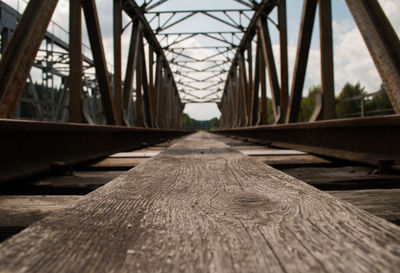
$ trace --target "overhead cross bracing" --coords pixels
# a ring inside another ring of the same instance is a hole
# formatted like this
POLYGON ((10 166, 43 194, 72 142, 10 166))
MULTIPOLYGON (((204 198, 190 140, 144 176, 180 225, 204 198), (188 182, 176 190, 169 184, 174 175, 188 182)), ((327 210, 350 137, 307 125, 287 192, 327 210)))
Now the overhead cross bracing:
POLYGON ((259 4, 255 1, 238 1, 232 0, 232 4, 238 4, 243 8, 180 10, 157 10, 167 1, 151 2, 147 3, 145 15, 148 21, 165 52, 174 75, 181 99, 183 103, 219 103, 221 100, 225 82, 236 51, 251 19, 254 14, 255 5, 259 4), (198 29, 198 31, 187 31, 183 24, 189 25, 193 29, 198 29), (204 26, 195 25, 203 21, 204 26), (204 24, 206 20, 214 22, 204 24))

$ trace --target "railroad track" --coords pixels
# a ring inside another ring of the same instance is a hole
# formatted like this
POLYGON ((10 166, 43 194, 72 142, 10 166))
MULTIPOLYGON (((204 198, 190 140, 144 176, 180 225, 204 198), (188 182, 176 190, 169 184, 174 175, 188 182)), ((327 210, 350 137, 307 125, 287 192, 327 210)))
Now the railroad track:
MULTIPOLYGON (((0 200, 1 219, 0 224, 1 235, 3 240, 12 235, 17 234, 4 242, 1 248, 2 257, 13 262, 2 261, 2 269, 20 271, 21 257, 14 252, 36 250, 34 254, 26 256, 24 264, 36 269, 38 257, 51 257, 53 266, 63 262, 63 257, 55 256, 44 248, 48 244, 38 239, 35 234, 56 233, 50 241, 63 248, 63 255, 67 255, 77 247, 77 240, 87 240, 88 245, 96 244, 96 236, 110 232, 115 235, 105 238, 104 247, 115 244, 119 234, 125 234, 125 219, 132 219, 133 224, 127 224, 133 232, 148 236, 155 227, 136 227, 134 223, 138 215, 127 216, 132 210, 154 219, 151 213, 160 197, 170 199, 166 208, 159 216, 167 221, 167 225, 158 227, 160 233, 166 232, 184 245, 180 238, 183 229, 189 232, 196 232, 196 228, 190 226, 184 227, 180 225, 194 221, 211 237, 216 231, 218 240, 225 236, 239 238, 244 236, 239 227, 226 234, 220 228, 208 234, 208 223, 198 219, 194 211, 210 214, 216 225, 224 225, 220 215, 246 219, 251 215, 250 219, 266 218, 252 212, 254 206, 259 214, 267 213, 270 217, 282 217, 278 212, 268 213, 275 206, 280 207, 287 202, 288 218, 294 217, 291 221, 301 221, 289 207, 302 191, 307 192, 306 199, 319 197, 309 204, 299 203, 301 213, 311 213, 306 217, 326 219, 319 225, 328 225, 331 233, 339 235, 335 222, 352 234, 364 230, 372 236, 381 228, 380 232, 393 233, 394 238, 399 238, 399 229, 388 222, 400 225, 400 176, 398 172, 380 173, 372 167, 316 156, 301 151, 270 147, 237 139, 205 133, 198 133, 186 137, 130 151, 113 154, 97 160, 57 169, 45 174, 2 185, 0 200), (93 225, 104 225, 103 220, 96 220, 96 210, 106 218, 111 216, 107 209, 115 210, 115 225, 110 225, 110 231, 104 226, 104 231, 96 230, 93 225), (79 216, 93 229, 90 238, 80 238, 79 222, 66 223, 79 216), (343 208, 355 222, 348 222, 347 216, 325 218, 324 213, 340 214, 343 208), (68 225, 71 233, 65 238, 57 238, 67 230, 55 228, 59 224, 68 225), (295 195, 287 185, 292 183, 305 188, 295 195), (133 201, 117 209, 132 190, 133 201), (185 221, 169 219, 177 213, 189 217, 185 221), (223 193, 218 185, 222 180, 228 196, 217 197, 223 193), (339 205, 342 209, 331 211, 326 202, 339 205), (183 191, 188 191, 198 197, 185 199, 183 191), (312 186, 298 185, 294 177, 312 186), (191 183, 192 190, 178 183, 191 183), (196 187, 196 183, 204 183, 205 189, 196 187), (215 196, 211 195, 209 187, 213 187, 215 196), (371 222, 369 227, 364 225, 366 219, 371 222), (252 185, 254 179, 262 184, 252 185), (236 200, 240 205, 228 204, 236 200), (186 205, 191 209, 185 215, 186 205), (272 186, 269 190, 258 188, 272 186), (233 185, 238 181, 240 189, 233 185), (330 195, 324 194, 316 189, 324 191, 330 195), (359 223, 354 217, 362 219, 359 223), (291 176, 283 175, 279 170, 291 176), (337 198, 349 203, 342 203, 337 198), (278 183, 277 189, 272 185, 278 183), (319 205, 322 211, 316 210, 319 205), (266 205, 270 202, 275 205, 266 205)), ((158 264, 139 257, 148 253, 159 253, 160 265, 168 266, 171 259, 156 251, 156 241, 150 245, 143 240, 143 249, 125 249, 125 256, 147 270, 145 260, 157 268, 158 264), (146 247, 153 249, 147 252, 146 247)), ((384 261, 386 270, 397 263, 384 253, 377 260, 384 261)), ((307 236, 320 236, 320 232, 304 227, 307 236)), ((294 254, 293 261, 300 264, 300 268, 307 268, 305 262, 294 254)), ((84 261, 92 255, 92 249, 86 249, 86 254, 81 253, 80 259, 84 261)), ((320 264, 333 266, 334 258, 330 259, 320 259, 320 264)), ((192 261, 192 266, 205 269, 206 263, 192 261)), ((278 246, 272 246, 278 257, 286 255, 286 250, 275 250, 278 246)), ((68 267, 79 271, 88 269, 84 264, 68 267)), ((186 240, 192 240, 194 249, 201 248, 196 239, 189 236, 186 240)), ((122 260, 115 259, 106 271, 117 266, 122 260)), ((245 259, 233 257, 240 266, 245 265, 245 259)), ((207 261, 214 264, 227 267, 224 261, 207 261)), ((104 248, 99 255, 106 255, 111 249, 104 248)), ((318 251, 325 251, 323 245, 317 243, 318 251)), ((354 247, 362 248, 361 244, 352 241, 354 247)), ((299 228, 298 224, 290 222, 291 228, 299 228)), ((176 251, 181 248, 170 245, 169 249, 176 251)), ((252 230, 248 230, 250 238, 256 236, 252 230)), ((95 260, 96 268, 103 263, 99 260, 95 260)), ((257 268, 263 264, 260 260, 253 268, 257 268)), ((260 222, 257 228, 268 228, 260 222)), ((299 243, 305 243, 306 237, 301 237, 299 243)), ((312 247, 313 242, 308 242, 307 248, 312 247)), ((39 265, 38 271, 47 271, 39 265)), ((222 251, 233 254, 221 246, 222 251)), ((281 226, 281 232, 286 233, 285 228, 281 226)), ((340 248, 331 251, 346 251, 340 248)), ((342 263, 345 268, 351 263, 342 263)), ((131 237, 130 243, 137 241, 131 237)), ((186 254, 178 252, 177 256, 186 254)), ((286 270, 284 265, 281 270, 286 270)))

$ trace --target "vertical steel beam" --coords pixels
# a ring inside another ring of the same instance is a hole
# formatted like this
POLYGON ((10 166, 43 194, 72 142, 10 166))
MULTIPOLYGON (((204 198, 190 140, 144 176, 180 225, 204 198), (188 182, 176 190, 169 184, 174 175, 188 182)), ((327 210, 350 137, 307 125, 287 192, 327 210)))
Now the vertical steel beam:
POLYGON ((224 97, 226 93, 227 92, 223 92, 223 98, 222 98, 220 103, 217 103, 217 106, 221 113, 220 120, 220 126, 223 127, 224 125, 226 113, 226 101, 227 97, 224 98, 224 97))
POLYGON ((335 98, 334 89, 333 48, 332 25, 332 19, 331 0, 319 0, 319 13, 320 37, 321 71, 321 79, 322 105, 322 112, 319 117, 319 119, 334 119, 336 116, 335 98))
POLYGON ((41 43, 45 35, 46 30, 51 18, 57 4, 58 0, 44 0, 42 1, 30 1, 27 6, 10 40, 7 44, 2 56, 0 63, 0 118, 13 118, 23 91, 30 71, 41 43))
POLYGON ((122 5, 121 0, 113 0, 113 23, 114 61, 114 103, 116 116, 116 120, 118 125, 123 125, 122 98, 122 73, 121 50, 121 46, 122 24, 122 5))
POLYGON ((259 101, 259 97, 258 95, 260 87, 260 57, 261 59, 260 50, 260 45, 257 39, 256 51, 255 62, 255 69, 253 86, 252 95, 253 99, 252 104, 253 102, 252 111, 252 121, 250 125, 252 126, 257 124, 258 120, 259 101))
MULTIPOLYGON (((231 113, 231 95, 230 82, 228 82, 225 88, 223 99, 224 103, 225 103, 224 110, 221 114, 221 118, 223 118, 223 122, 222 126, 225 128, 229 128, 232 126, 230 125, 231 117, 230 119, 231 113)), ((228 81, 231 81, 229 79, 229 73, 228 75, 228 81)))
POLYGON ((228 86, 227 84, 224 89, 224 90, 221 102, 221 110, 220 127, 225 128, 227 127, 227 119, 229 115, 229 98, 230 96, 228 86))
POLYGON ((96 71, 96 77, 99 85, 99 89, 101 94, 103 109, 106 120, 108 124, 116 124, 116 115, 113 104, 112 94, 107 67, 104 51, 101 32, 99 24, 99 20, 96 5, 94 0, 82 0, 82 6, 84 11, 86 24, 94 62, 96 71))
POLYGON ((159 86, 159 105, 158 103, 159 109, 158 113, 159 117, 159 124, 160 128, 165 128, 165 95, 166 77, 165 72, 162 66, 162 62, 160 60, 160 68, 161 66, 160 74, 161 76, 159 86))
POLYGON ((345 0, 360 31, 370 53, 377 69, 383 82, 384 87, 389 97, 393 107, 396 113, 400 113, 400 43, 397 35, 377 0, 345 0))
POLYGON ((253 109, 254 95, 253 88, 254 84, 253 79, 253 67, 252 44, 252 40, 250 40, 247 47, 247 54, 248 74, 248 84, 246 92, 247 94, 247 98, 248 124, 246 125, 251 125, 253 122, 253 109))
POLYGON ((258 26, 260 30, 261 46, 266 66, 267 66, 270 86, 271 90, 271 94, 273 105, 273 110, 275 121, 278 121, 279 115, 277 107, 280 106, 280 88, 276 68, 275 64, 270 36, 266 19, 263 15, 258 20, 258 26))
POLYGON ((234 81, 235 103, 234 101, 235 107, 235 127, 240 127, 240 88, 240 84, 238 74, 238 67, 235 67, 234 72, 234 81))
POLYGON ((165 83, 164 84, 164 88, 162 89, 163 99, 163 112, 162 110, 164 128, 168 128, 168 121, 169 115, 168 111, 169 101, 168 93, 170 80, 170 75, 164 66, 164 79, 165 83))
POLYGON ((82 110, 83 85, 82 82, 83 71, 82 56, 82 18, 81 14, 82 10, 80 0, 70 0, 69 28, 69 43, 70 65, 69 85, 70 87, 70 121, 72 122, 81 123, 83 115, 82 110))
POLYGON ((268 123, 267 102, 267 90, 266 81, 265 60, 263 56, 261 44, 261 39, 260 32, 262 31, 259 31, 259 39, 258 43, 259 43, 258 47, 259 51, 259 73, 260 77, 261 97, 261 106, 260 121, 260 125, 264 125, 268 123))
POLYGON ((148 45, 149 63, 149 79, 148 83, 149 91, 150 111, 151 119, 151 127, 155 127, 155 117, 156 97, 155 93, 154 74, 154 54, 153 49, 151 44, 148 45))
MULTIPOLYGON (((238 68, 238 80, 237 78, 238 84, 238 122, 238 127, 240 127, 245 126, 244 119, 244 111, 245 113, 244 103, 245 99, 243 94, 245 88, 243 87, 242 74, 242 69, 241 65, 239 65, 238 68)), ((239 62, 240 64, 240 59, 239 58, 239 62)))
MULTIPOLYGON (((123 108, 125 116, 129 114, 129 106, 131 105, 132 95, 132 91, 133 81, 135 73, 135 70, 137 66, 139 55, 139 51, 140 39, 142 35, 141 21, 137 21, 132 24, 131 38, 128 55, 126 70, 124 83, 123 94, 123 108)), ((125 122, 128 123, 128 121, 125 117, 125 122)), ((130 124, 125 124, 128 125, 130 124)))
POLYGON ((236 127, 236 112, 237 108, 236 103, 236 96, 235 73, 236 69, 237 68, 233 69, 230 75, 231 78, 230 83, 231 102, 231 110, 230 108, 231 114, 231 126, 229 127, 233 128, 236 127))
POLYGON ((165 110, 166 116, 166 128, 170 129, 171 128, 172 110, 171 108, 173 104, 172 97, 173 90, 172 88, 172 84, 173 78, 172 74, 168 74, 168 77, 166 97, 167 98, 165 110))
POLYGON ((240 70, 239 78, 241 93, 241 108, 242 106, 241 115, 241 125, 244 126, 248 126, 248 116, 249 118, 248 111, 248 103, 249 95, 248 97, 249 92, 246 74, 246 69, 244 57, 244 53, 242 53, 240 58, 239 59, 239 72, 240 70))
POLYGON ((155 78, 155 118, 154 123, 156 128, 160 128, 160 113, 159 115, 161 99, 160 90, 160 84, 162 76, 161 65, 161 61, 159 55, 157 55, 156 63, 155 78))
POLYGON ((140 53, 141 57, 141 62, 140 60, 141 65, 143 93, 144 107, 144 114, 145 112, 144 122, 146 127, 152 127, 151 106, 151 95, 149 91, 148 77, 147 73, 146 64, 146 58, 144 52, 144 51, 143 39, 141 42, 141 48, 143 48, 143 49, 140 53))
POLYGON ((281 117, 281 121, 285 123, 288 101, 288 60, 287 37, 287 29, 286 6, 286 0, 280 0, 278 3, 278 23, 280 34, 279 32, 280 38, 280 72, 281 84, 280 95, 281 117))
POLYGON ((228 88, 229 94, 228 108, 229 114, 227 120, 227 125, 229 128, 233 128, 234 126, 234 91, 233 89, 232 76, 229 85, 229 90, 228 88))
POLYGON ((139 45, 138 60, 136 70, 136 100, 135 105, 136 115, 135 126, 140 127, 144 127, 143 112, 142 113, 143 109, 142 88, 142 82, 143 78, 142 77, 143 73, 142 68, 141 59, 143 48, 143 37, 140 37, 139 41, 139 45))
POLYGON ((165 128, 165 91, 166 79, 165 72, 162 66, 162 62, 160 57, 159 63, 160 61, 160 71, 159 88, 158 93, 159 91, 158 108, 158 119, 159 127, 161 128, 165 128))
POLYGON ((298 42, 296 58, 292 82, 289 102, 286 117, 286 123, 295 122, 298 120, 298 116, 300 108, 307 64, 313 29, 316 11, 317 4, 317 0, 304 0, 302 15, 299 34, 298 38, 298 42))

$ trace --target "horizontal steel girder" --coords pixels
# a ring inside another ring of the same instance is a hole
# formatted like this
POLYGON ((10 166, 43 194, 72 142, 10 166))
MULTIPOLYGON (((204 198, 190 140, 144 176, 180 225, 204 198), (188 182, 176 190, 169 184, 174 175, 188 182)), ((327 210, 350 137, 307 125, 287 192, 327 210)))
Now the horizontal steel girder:
POLYGON ((387 164, 391 169, 400 170, 400 115, 390 115, 388 116, 358 118, 331 120, 306 123, 298 123, 279 125, 270 125, 229 129, 216 130, 215 133, 231 136, 245 138, 252 141, 295 149, 315 154, 373 165, 387 164))
POLYGON ((144 143, 148 144, 152 144, 166 140, 180 137, 189 133, 189 131, 139 128, 116 126, 88 125, 81 124, 28 121, 0 119, 0 130, 1 138, 0 147, 1 151, 0 162, 0 182, 3 182, 36 174, 50 170, 55 165, 70 165, 98 158, 118 152, 141 147, 144 143))

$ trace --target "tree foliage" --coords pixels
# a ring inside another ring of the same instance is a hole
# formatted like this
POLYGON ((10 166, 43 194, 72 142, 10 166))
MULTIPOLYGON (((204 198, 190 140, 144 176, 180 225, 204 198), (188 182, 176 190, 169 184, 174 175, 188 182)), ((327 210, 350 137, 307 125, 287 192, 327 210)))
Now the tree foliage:
POLYGON ((301 102, 301 106, 298 119, 299 122, 305 122, 309 121, 314 111, 316 102, 316 98, 317 94, 321 93, 321 87, 322 86, 318 85, 309 89, 309 92, 307 97, 303 97, 301 102))
MULTIPOLYGON (((358 83, 354 85, 346 83, 341 92, 337 98, 338 102, 336 106, 337 116, 338 118, 355 117, 361 116, 361 111, 362 97, 367 94, 364 87, 363 87, 358 83), (344 101, 346 102, 340 102, 340 100, 348 99, 352 98, 355 100, 344 101)), ((364 110, 366 116, 371 115, 389 114, 394 113, 393 109, 387 94, 385 92, 372 97, 364 97, 364 110)), ((384 91, 382 84, 379 91, 384 91)))
POLYGON ((348 83, 345 84, 337 99, 339 101, 352 98, 360 97, 360 99, 351 100, 342 102, 336 104, 336 113, 338 118, 344 118, 352 116, 357 115, 361 112, 361 96, 366 94, 365 88, 361 86, 359 82, 355 85, 348 83))
MULTIPOLYGON (((392 114, 394 111, 391 103, 387 94, 383 93, 373 97, 366 105, 366 110, 368 115, 392 114)), ((382 84, 380 90, 384 90, 382 84)))
POLYGON ((214 118, 210 120, 201 121, 190 118, 190 116, 184 113, 182 115, 182 125, 183 129, 190 130, 210 130, 214 129, 219 128, 220 124, 220 120, 218 118, 214 118))

